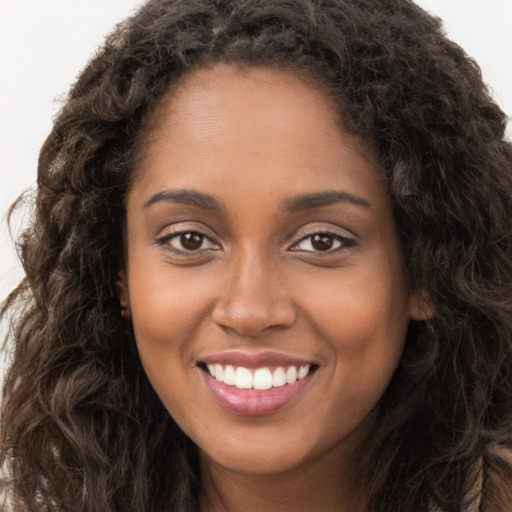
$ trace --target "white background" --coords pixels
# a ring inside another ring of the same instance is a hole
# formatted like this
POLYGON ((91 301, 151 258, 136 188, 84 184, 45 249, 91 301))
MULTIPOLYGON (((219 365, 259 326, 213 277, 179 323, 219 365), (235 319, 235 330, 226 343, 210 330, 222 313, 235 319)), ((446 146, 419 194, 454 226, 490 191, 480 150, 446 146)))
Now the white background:
MULTIPOLYGON (((52 118, 58 110, 70 85, 106 34, 117 23, 141 4, 141 0, 0 0, 0 302, 22 276, 5 221, 5 214, 12 201, 22 192, 35 184, 38 151, 51 128, 52 118)), ((449 36, 464 48, 481 66, 484 79, 490 86, 498 103, 508 115, 512 115, 512 0, 418 0, 419 5, 443 19, 449 36)), ((512 122, 508 132, 510 138, 512 122)))

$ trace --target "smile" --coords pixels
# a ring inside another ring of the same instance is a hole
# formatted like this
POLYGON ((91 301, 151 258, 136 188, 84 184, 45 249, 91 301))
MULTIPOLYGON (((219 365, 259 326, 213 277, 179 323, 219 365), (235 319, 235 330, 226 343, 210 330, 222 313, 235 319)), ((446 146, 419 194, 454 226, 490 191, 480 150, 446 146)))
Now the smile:
POLYGON ((205 383, 215 401, 224 409, 237 415, 250 416, 258 416, 271 414, 292 405, 303 393, 310 386, 319 367, 315 362, 275 353, 266 353, 255 355, 238 352, 230 352, 207 357, 197 363, 197 367, 202 370, 205 383))
POLYGON ((266 367, 251 369, 241 366, 236 367, 232 365, 212 364, 208 364, 207 367, 209 374, 218 381, 238 389, 252 389, 262 391, 293 384, 298 381, 306 377, 310 372, 312 365, 290 366, 280 366, 274 369, 266 367))

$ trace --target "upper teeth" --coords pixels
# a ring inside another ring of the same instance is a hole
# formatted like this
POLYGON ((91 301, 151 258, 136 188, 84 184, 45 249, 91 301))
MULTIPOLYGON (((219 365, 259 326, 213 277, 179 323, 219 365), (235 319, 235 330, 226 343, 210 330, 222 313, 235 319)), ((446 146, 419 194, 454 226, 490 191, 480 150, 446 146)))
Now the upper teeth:
POLYGON ((241 389, 247 389, 266 390, 275 387, 280 387, 287 384, 291 384, 307 376, 311 368, 311 365, 282 367, 277 367, 273 372, 267 367, 258 368, 253 370, 240 366, 235 368, 233 365, 208 364, 207 367, 211 376, 220 382, 241 389))

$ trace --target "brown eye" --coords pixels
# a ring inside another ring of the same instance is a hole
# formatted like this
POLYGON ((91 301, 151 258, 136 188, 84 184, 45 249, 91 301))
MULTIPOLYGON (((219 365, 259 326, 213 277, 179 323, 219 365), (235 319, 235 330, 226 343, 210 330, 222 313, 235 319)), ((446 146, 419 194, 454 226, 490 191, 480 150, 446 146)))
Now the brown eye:
POLYGON ((311 245, 315 250, 320 251, 325 251, 330 250, 333 246, 335 241, 333 236, 328 234, 316 234, 311 237, 311 245))
POLYGON ((336 233, 324 232, 317 232, 304 237, 290 249, 290 250, 317 253, 335 253, 346 248, 353 247, 356 243, 354 239, 342 236, 336 233))
POLYGON ((187 231, 185 232, 177 233, 165 236, 159 239, 158 242, 161 245, 171 247, 175 252, 182 253, 186 253, 197 252, 205 250, 218 250, 219 246, 206 235, 200 232, 194 231, 187 231))
POLYGON ((179 241, 184 250, 194 251, 200 249, 203 243, 205 236, 199 233, 190 232, 188 233, 184 233, 179 236, 179 241))

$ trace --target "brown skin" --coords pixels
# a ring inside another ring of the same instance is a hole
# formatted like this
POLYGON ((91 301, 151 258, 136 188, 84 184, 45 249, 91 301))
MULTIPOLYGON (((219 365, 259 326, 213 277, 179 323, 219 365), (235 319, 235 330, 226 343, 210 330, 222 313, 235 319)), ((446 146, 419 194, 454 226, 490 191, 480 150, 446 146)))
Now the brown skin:
POLYGON ((251 511, 356 511, 357 486, 351 474, 352 460, 372 420, 372 410, 384 391, 400 359, 409 319, 426 319, 428 312, 407 285, 389 196, 371 149, 342 130, 333 102, 326 93, 288 72, 265 69, 237 69, 222 64, 189 74, 160 105, 147 153, 136 171, 127 199, 127 267, 121 283, 120 303, 129 310, 141 358, 148 377, 170 414, 201 450, 204 510, 251 511), (198 362, 210 355, 236 349, 251 354, 272 351, 310 361, 319 367, 296 400, 275 413, 248 417, 224 410, 212 397, 198 362), (167 190, 196 191, 215 197, 218 208, 208 208, 160 199, 144 206, 154 195, 167 190), (327 191, 342 191, 360 199, 354 203, 342 199, 321 205, 308 204, 294 211, 286 207, 296 196, 327 191), (184 238, 173 234, 189 231, 207 235, 188 251, 183 246, 184 238), (327 250, 310 237, 316 233, 327 233, 327 250))

